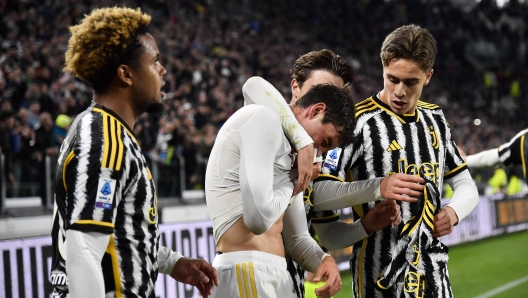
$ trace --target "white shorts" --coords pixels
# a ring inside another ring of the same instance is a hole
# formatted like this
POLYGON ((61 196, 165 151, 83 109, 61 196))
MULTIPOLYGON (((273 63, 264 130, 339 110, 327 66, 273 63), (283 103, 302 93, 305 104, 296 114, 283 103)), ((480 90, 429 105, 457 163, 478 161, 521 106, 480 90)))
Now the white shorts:
POLYGON ((290 275, 288 271, 285 258, 259 251, 240 251, 216 255, 212 265, 217 270, 220 286, 214 288, 212 292, 211 298, 268 298, 279 298, 296 297, 294 286, 290 275))

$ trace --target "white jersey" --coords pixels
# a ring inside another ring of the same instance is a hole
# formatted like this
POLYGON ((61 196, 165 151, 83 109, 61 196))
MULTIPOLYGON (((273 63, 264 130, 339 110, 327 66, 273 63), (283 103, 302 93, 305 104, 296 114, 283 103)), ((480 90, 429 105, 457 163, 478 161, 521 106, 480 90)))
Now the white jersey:
POLYGON ((245 224, 252 232, 259 234, 268 230, 284 212, 291 201, 296 171, 291 171, 295 156, 289 143, 283 132, 278 117, 270 110, 262 106, 250 105, 239 110, 224 124, 217 137, 207 166, 205 186, 208 211, 213 223, 214 236, 216 244, 224 233, 243 215, 245 224))

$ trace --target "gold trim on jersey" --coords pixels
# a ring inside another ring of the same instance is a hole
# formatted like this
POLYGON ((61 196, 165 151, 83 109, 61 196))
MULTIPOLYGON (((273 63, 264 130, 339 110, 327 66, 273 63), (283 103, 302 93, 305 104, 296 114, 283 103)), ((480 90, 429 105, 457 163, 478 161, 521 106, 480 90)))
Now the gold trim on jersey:
MULTIPOLYGON (((107 168, 114 169, 118 172, 120 170, 122 165, 125 147, 123 142, 122 135, 122 128, 124 125, 116 118, 103 110, 98 108, 94 108, 93 111, 102 114, 103 131, 104 143, 103 155, 101 163, 101 168, 107 168)), ((128 133, 128 128, 127 130, 125 126, 125 128, 128 133)))
POLYGON ((365 252, 368 239, 369 238, 364 238, 366 239, 363 239, 360 253, 359 257, 360 263, 359 261, 358 276, 358 287, 359 297, 357 298, 363 298, 363 292, 362 294, 363 287, 362 282, 363 284, 363 270, 364 254, 365 252))
POLYGON ((520 149, 521 157, 522 167, 525 180, 527 176, 526 169, 526 163, 524 151, 525 150, 524 145, 524 143, 525 135, 522 135, 520 139, 520 149))
POLYGON ((381 109, 385 111, 396 118, 397 119, 403 124, 404 124, 408 123, 399 115, 395 113, 391 110, 381 105, 373 99, 372 99, 375 105, 381 109))
POLYGON ((361 206, 362 205, 356 205, 352 207, 355 212, 362 218, 364 217, 363 210, 361 206))
POLYGON ((382 277, 384 276, 382 275, 381 275, 379 280, 377 282, 378 287, 379 287, 384 290, 385 290, 389 289, 385 287, 380 283, 382 277))
POLYGON ((312 221, 320 221, 333 218, 339 217, 340 216, 336 213, 337 214, 328 215, 330 216, 317 217, 313 216, 312 219, 312 221))
POLYGON ((336 176, 329 174, 320 174, 318 178, 328 178, 340 181, 341 182, 345 182, 345 180, 336 176))
POLYGON ((92 109, 94 110, 92 111, 100 113, 104 115, 106 114, 114 119, 116 119, 121 126, 125 127, 126 131, 133 140, 139 145, 139 143, 136 139, 131 131, 118 120, 114 116, 99 108, 96 108, 96 107, 92 109))
POLYGON ((412 216, 400 233, 402 234, 404 233, 410 228, 408 235, 410 237, 420 224, 422 220, 434 231, 434 207, 429 200, 429 196, 427 188, 424 188, 424 192, 423 199, 425 200, 423 209, 421 214, 419 218, 415 221, 413 220, 418 216, 412 216))
POLYGON ((112 262, 112 266, 114 278, 115 288, 115 292, 116 298, 122 298, 121 280, 120 277, 119 262, 116 247, 115 249, 114 239, 113 235, 110 235, 110 240, 106 250, 106 252, 110 254, 112 262))
POLYGON ((433 230, 434 230, 434 214, 433 216, 434 211, 434 207, 428 200, 426 203, 425 213, 424 220, 429 227, 433 230))
MULTIPOLYGON (((116 121, 118 121, 114 118, 110 118, 110 117, 105 115, 106 119, 110 120, 110 134, 112 147, 117 145, 116 134, 116 121)), ((119 151, 119 147, 115 148, 112 148, 112 153, 111 151, 110 159, 106 167, 107 168, 108 168, 112 167, 115 163, 116 155, 119 151)), ((118 138, 121 136, 117 136, 118 138)), ((105 130, 108 129, 107 127, 105 130)), ((106 123, 106 122, 107 121, 103 122, 106 123)), ((106 148, 106 143, 105 146, 106 148)))
POLYGON ((429 103, 419 100, 417 104, 417 106, 421 107, 421 108, 433 110, 441 108, 438 105, 429 103))
POLYGON ((463 163, 454 169, 446 173, 444 173, 444 176, 447 176, 457 171, 467 165, 466 164, 465 162, 463 163))
POLYGON ((375 110, 378 106, 376 102, 371 98, 368 99, 356 104, 356 111, 355 115, 357 119, 360 115, 369 111, 375 110))
POLYGON ((373 97, 370 97, 362 101, 355 104, 356 112, 358 112, 358 108, 359 110, 365 108, 362 106, 367 106, 372 105, 373 99, 373 97))
POLYGON ((313 206, 312 201, 311 203, 310 197, 312 193, 312 188, 308 187, 306 191, 304 192, 308 194, 303 194, 304 204, 308 203, 311 206, 313 206))
POLYGON ((67 191, 66 178, 66 169, 71 160, 75 157, 75 154, 73 150, 68 154, 68 155, 65 160, 64 164, 63 165, 62 173, 63 183, 65 191, 67 191))
POLYGON ((74 223, 75 224, 80 224, 93 225, 107 227, 114 228, 114 224, 112 223, 103 222, 99 221, 89 220, 79 220, 74 223))
POLYGON ((345 181, 348 182, 352 182, 354 181, 354 177, 352 171, 348 171, 346 174, 346 176, 345 181))

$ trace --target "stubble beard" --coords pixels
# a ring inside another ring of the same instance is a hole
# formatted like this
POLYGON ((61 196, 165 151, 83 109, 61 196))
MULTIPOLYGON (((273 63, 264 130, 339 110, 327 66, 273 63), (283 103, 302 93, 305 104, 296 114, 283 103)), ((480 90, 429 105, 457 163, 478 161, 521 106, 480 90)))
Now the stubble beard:
POLYGON ((159 101, 157 101, 147 106, 147 107, 145 111, 146 112, 151 115, 157 116, 161 114, 165 109, 165 107, 163 103, 159 101))

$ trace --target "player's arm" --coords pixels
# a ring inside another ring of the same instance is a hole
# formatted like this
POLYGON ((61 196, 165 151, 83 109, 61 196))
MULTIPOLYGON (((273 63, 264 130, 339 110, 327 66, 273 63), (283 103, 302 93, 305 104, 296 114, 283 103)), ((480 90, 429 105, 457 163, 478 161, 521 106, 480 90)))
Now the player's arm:
POLYGON ((509 165, 523 165, 524 153, 527 149, 522 146, 525 138, 528 133, 528 129, 524 129, 518 133, 509 141, 496 148, 480 152, 466 157, 466 162, 469 168, 492 167, 500 164, 509 165))
POLYGON ((247 80, 242 89, 245 101, 245 105, 250 104, 255 104, 262 105, 268 108, 278 115, 285 134, 297 150, 299 150, 313 143, 313 140, 299 123, 295 117, 289 106, 286 102, 283 97, 277 89, 263 78, 256 76, 247 80))
POLYGON ((110 240, 110 235, 96 232, 83 232, 71 229, 66 231, 67 246, 66 253, 66 267, 68 278, 69 297, 89 298, 94 297, 105 297, 105 286, 101 266, 101 262, 106 249, 110 240))
POLYGON ((448 205, 435 215, 434 230, 434 237, 440 237, 451 233, 454 226, 464 218, 477 206, 479 199, 478 189, 468 170, 467 169, 452 177, 445 180, 453 188, 453 195, 448 205))
POLYGON ((490 167, 495 166, 500 164, 501 162, 499 158, 499 150, 496 148, 487 150, 471 155, 466 156, 466 162, 468 167, 473 168, 490 167))
POLYGON ((385 228, 391 225, 398 225, 401 221, 401 214, 400 209, 394 200, 384 200, 369 211, 364 217, 357 220, 352 223, 348 223, 337 220, 339 218, 334 216, 333 220, 313 220, 312 223, 321 243, 327 248, 331 250, 346 248, 353 245, 359 241, 370 236, 374 232, 385 228))
POLYGON ((259 107, 259 109, 240 130, 240 155, 239 174, 243 212, 243 219, 246 226, 254 234, 259 235, 267 231, 283 214, 291 200, 293 188, 293 177, 285 177, 284 181, 277 182, 274 189, 274 161, 283 137, 283 133, 278 122, 277 116, 267 108, 259 107))
POLYGON ((333 296, 341 287, 341 281, 339 271, 334 259, 328 254, 324 252, 316 241, 311 236, 308 231, 306 224, 306 215, 304 207, 302 195, 297 195, 292 202, 286 211, 283 220, 283 234, 285 249, 288 254, 296 262, 308 271, 316 273, 315 281, 319 281, 324 277, 328 278, 325 286, 316 290, 317 296, 333 296))
POLYGON ((447 171, 444 175, 444 179, 453 188, 453 195, 451 199, 450 204, 440 210, 434 217, 434 236, 439 237, 450 234, 457 223, 464 218, 477 206, 479 198, 478 190, 469 172, 467 165, 461 156, 455 143, 450 134, 450 130, 446 130, 446 151, 445 166, 447 171))
POLYGON ((219 286, 216 270, 208 263, 204 259, 187 258, 176 252, 164 246, 160 246, 158 253, 158 258, 159 272, 172 276, 177 281, 195 286, 199 289, 203 297, 208 297, 212 292, 213 285, 219 286))
POLYGON ((121 201, 124 182, 123 167, 125 151, 118 129, 110 129, 108 122, 103 121, 104 114, 93 113, 83 117, 77 127, 78 131, 77 141, 61 166, 63 169, 61 178, 68 197, 68 203, 74 208, 66 208, 65 226, 66 232, 66 264, 70 297, 98 297, 85 289, 104 289, 103 274, 100 264, 109 242, 113 241, 110 236, 114 230, 115 214, 114 210, 121 201), (89 266, 93 274, 89 279, 85 277, 85 266, 89 266), (103 136, 92 132, 103 130, 103 136), (97 115, 103 115, 99 119, 97 115), (98 263, 98 267, 93 266, 98 263))
POLYGON ((298 179, 294 189, 294 194, 301 192, 306 188, 311 180, 312 172, 312 164, 315 162, 314 155, 313 140, 298 122, 290 108, 278 90, 272 85, 264 79, 260 77, 251 77, 243 86, 243 93, 246 104, 256 104, 265 106, 278 115, 284 132, 297 151, 298 179))
POLYGON ((387 199, 414 202, 422 194, 424 179, 417 176, 398 173, 388 177, 363 180, 351 182, 344 182, 333 180, 321 180, 314 183, 314 210, 335 210, 350 207, 372 201, 387 199))

